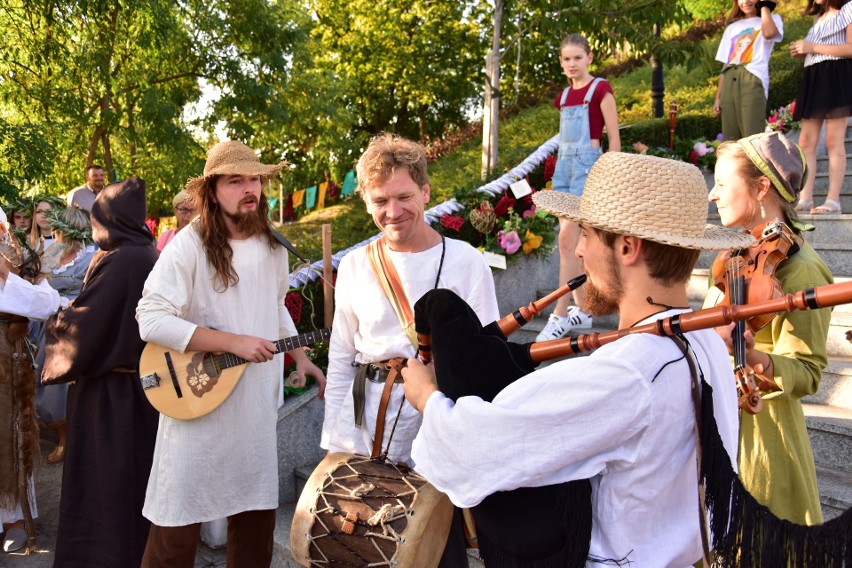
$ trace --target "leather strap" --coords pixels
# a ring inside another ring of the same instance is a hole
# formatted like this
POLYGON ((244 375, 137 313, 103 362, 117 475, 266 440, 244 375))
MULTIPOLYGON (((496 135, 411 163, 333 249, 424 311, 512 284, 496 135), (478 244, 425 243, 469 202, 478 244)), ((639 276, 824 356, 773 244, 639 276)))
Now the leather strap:
POLYGON ((380 237, 367 245, 367 256, 379 283, 385 292, 391 304, 399 319, 403 329, 415 349, 418 345, 414 324, 414 314, 401 283, 399 275, 386 251, 385 237, 380 237))
POLYGON ((387 363, 390 369, 381 395, 376 422, 376 429, 371 456, 372 460, 378 458, 381 454, 381 448, 383 440, 385 419, 392 389, 396 379, 402 374, 400 373, 405 361, 402 359, 390 359, 387 363))
POLYGON ((367 373, 370 371, 368 363, 359 366, 354 377, 352 390, 354 406, 354 421, 357 427, 361 429, 363 422, 363 415, 365 406, 367 373))
POLYGON ((702 458, 701 433, 700 428, 702 411, 701 407, 700 380, 696 362, 690 353, 686 339, 679 335, 672 335, 671 337, 683 354, 689 367, 692 381, 692 395, 696 420, 694 430, 696 437, 696 457, 699 495, 698 504, 699 523, 701 535, 703 555, 703 565, 707 567, 711 566, 711 557, 708 532, 706 524, 707 514, 705 503, 705 489, 701 480, 702 458))

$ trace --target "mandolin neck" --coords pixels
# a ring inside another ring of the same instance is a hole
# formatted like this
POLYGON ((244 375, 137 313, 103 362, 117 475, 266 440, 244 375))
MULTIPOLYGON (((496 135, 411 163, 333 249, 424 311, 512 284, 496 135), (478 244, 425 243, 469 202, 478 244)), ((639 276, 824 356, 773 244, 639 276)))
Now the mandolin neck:
MULTIPOLYGON (((320 341, 328 339, 328 329, 307 332, 299 335, 277 340, 273 342, 276 348, 276 354, 292 350, 299 347, 306 347, 320 341)), ((219 368, 228 368, 248 363, 248 361, 232 353, 223 353, 219 355, 218 362, 219 368)))

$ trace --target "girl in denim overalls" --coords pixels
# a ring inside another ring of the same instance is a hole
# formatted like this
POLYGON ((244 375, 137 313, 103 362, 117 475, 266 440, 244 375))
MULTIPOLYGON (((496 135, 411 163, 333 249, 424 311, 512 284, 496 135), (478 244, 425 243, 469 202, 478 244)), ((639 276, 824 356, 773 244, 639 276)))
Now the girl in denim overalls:
MULTIPOLYGON (((560 46, 560 63, 570 85, 557 97, 556 105, 560 110, 560 134, 558 158, 553 177, 553 190, 565 192, 578 196, 582 194, 588 171, 601 154, 600 140, 603 127, 607 130, 610 151, 620 151, 620 141, 616 105, 611 87, 605 80, 593 77, 587 69, 593 58, 588 41, 580 34, 571 34, 563 39, 560 46)), ((570 300, 567 294, 558 300, 545 328, 538 336, 536 341, 545 341, 563 337, 572 328, 591 328, 591 316, 582 311, 583 296, 581 288, 573 292, 575 305, 568 309, 570 300)), ((560 229, 558 238, 560 259, 559 283, 563 283, 582 272, 581 263, 574 253, 580 235, 579 226, 574 222, 559 218, 560 229)))

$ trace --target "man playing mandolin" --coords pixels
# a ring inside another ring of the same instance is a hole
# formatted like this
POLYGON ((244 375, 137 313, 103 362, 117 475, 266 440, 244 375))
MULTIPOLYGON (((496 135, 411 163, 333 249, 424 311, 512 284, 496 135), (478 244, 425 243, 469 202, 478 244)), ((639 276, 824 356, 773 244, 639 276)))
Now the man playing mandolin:
MULTIPOLYGON (((210 413, 193 420, 181 420, 162 415, 143 513, 153 523, 142 563, 146 567, 193 567, 201 522, 228 517, 228 566, 270 566, 276 510, 278 505, 277 406, 283 373, 283 357, 274 358, 277 350, 271 339, 293 336, 297 332, 284 302, 288 284, 288 254, 275 238, 267 221, 268 206, 261 185, 284 166, 262 164, 252 149, 237 141, 219 143, 209 150, 203 175, 189 181, 186 188, 201 216, 178 234, 163 252, 146 283, 136 314, 142 338, 175 351, 227 352, 251 363, 229 397, 210 413)), ((295 361, 301 385, 309 374, 324 388, 325 376, 308 358, 302 347, 288 351, 295 361)), ((183 396, 201 396, 188 389, 183 396)))
MULTIPOLYGON (((549 485, 588 478, 592 480, 592 534, 587 566, 688 566, 702 557, 696 449, 695 412, 691 390, 693 380, 688 359, 696 363, 699 377, 713 388, 714 414, 727 457, 735 461, 737 442, 737 406, 731 366, 725 345, 712 329, 684 333, 681 340, 642 333, 627 335, 603 346, 589 356, 560 361, 523 376, 506 387, 489 403, 476 396, 459 397, 454 403, 438 390, 433 368, 411 358, 403 372, 406 399, 423 414, 423 423, 413 445, 412 456, 419 472, 460 507, 474 507, 494 492, 549 485)), ((706 185, 700 172, 691 164, 642 155, 607 152, 592 168, 582 197, 543 191, 533 196, 537 206, 553 214, 580 223, 581 235, 575 254, 584 260, 586 309, 595 316, 618 312, 621 330, 690 311, 686 284, 701 250, 719 250, 749 245, 753 238, 733 230, 707 225, 706 185)), ((441 353, 435 352, 435 364, 441 367, 441 353)))

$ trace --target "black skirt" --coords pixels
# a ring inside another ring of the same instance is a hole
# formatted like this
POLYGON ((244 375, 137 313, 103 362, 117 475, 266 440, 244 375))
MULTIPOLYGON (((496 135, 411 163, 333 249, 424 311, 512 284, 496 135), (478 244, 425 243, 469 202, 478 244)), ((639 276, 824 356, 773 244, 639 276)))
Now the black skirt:
POLYGON ((797 121, 803 118, 820 119, 828 119, 848 117, 852 114, 852 58, 843 58, 835 60, 828 60, 805 67, 803 80, 796 101, 793 117, 797 121))

